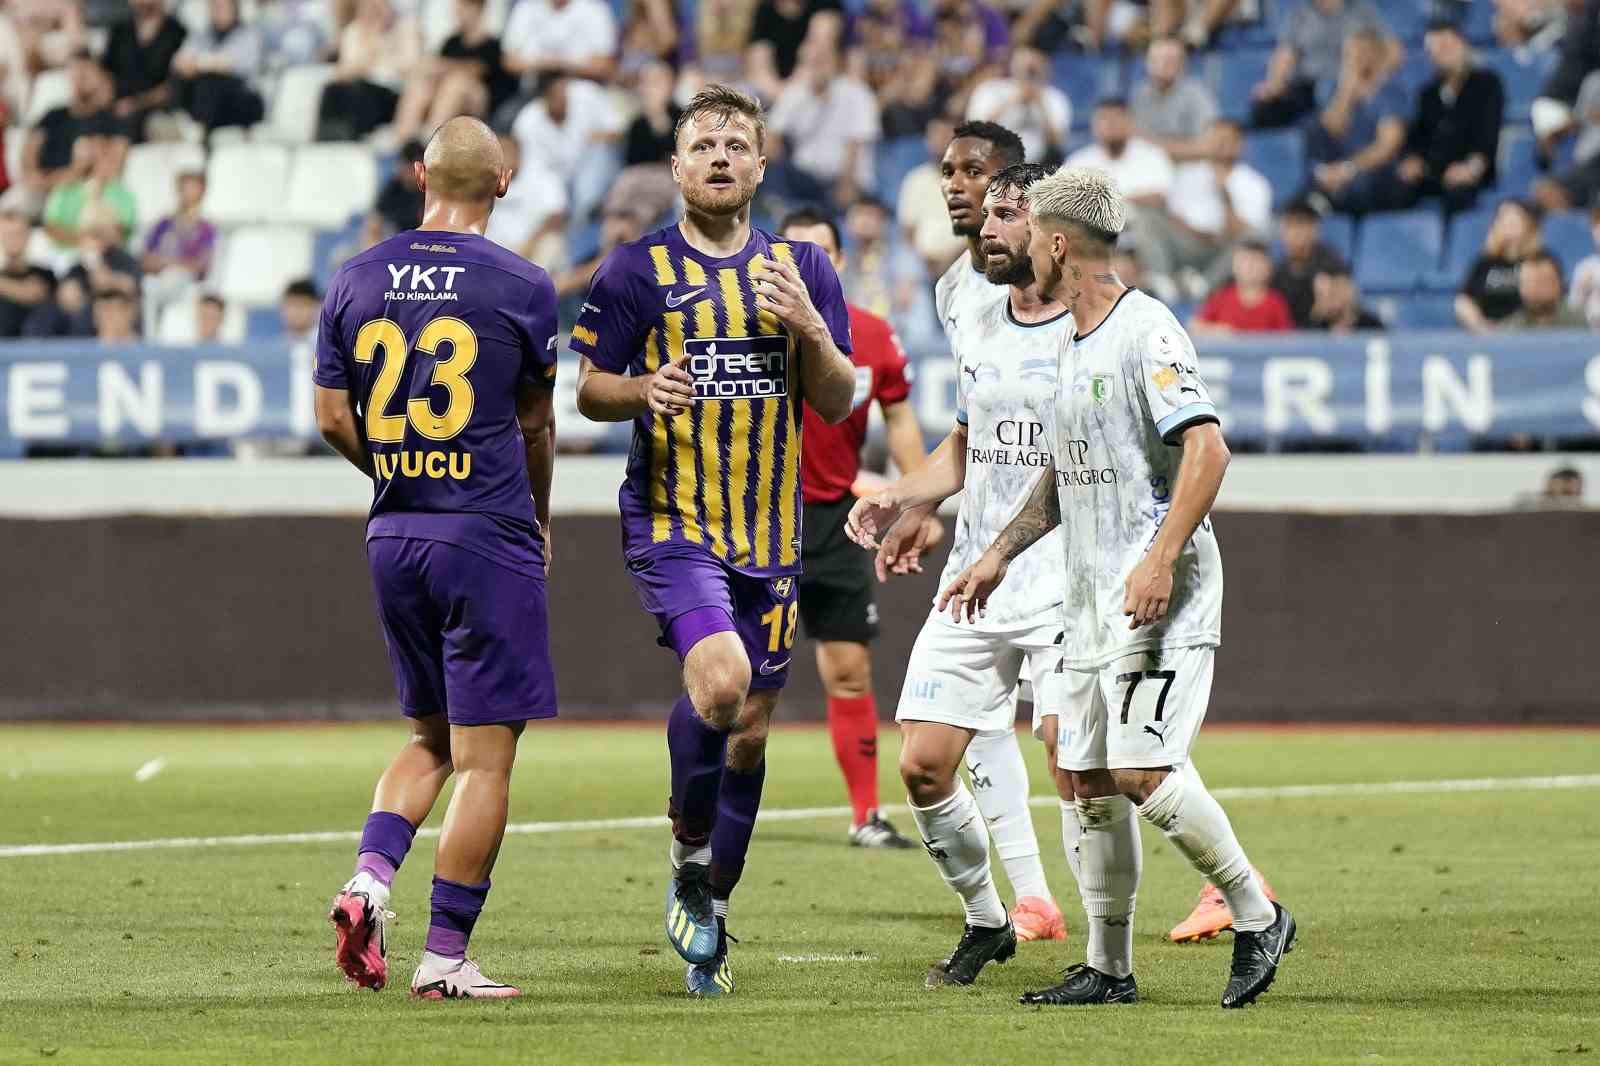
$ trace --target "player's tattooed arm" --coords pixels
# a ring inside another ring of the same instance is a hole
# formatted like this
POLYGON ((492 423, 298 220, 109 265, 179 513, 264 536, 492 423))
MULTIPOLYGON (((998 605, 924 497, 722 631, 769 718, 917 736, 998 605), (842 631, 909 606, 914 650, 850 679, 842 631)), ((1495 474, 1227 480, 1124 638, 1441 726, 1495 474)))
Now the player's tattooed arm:
POLYGON ((362 433, 353 400, 348 390, 328 388, 317 384, 314 388, 314 404, 316 420, 323 439, 370 479, 375 473, 372 457, 362 433))
POLYGON ((1029 547, 1059 525, 1061 520, 1058 498, 1055 487, 1055 472, 1052 460, 1036 482, 1024 506, 1001 533, 989 550, 997 553, 1009 563, 1029 547))

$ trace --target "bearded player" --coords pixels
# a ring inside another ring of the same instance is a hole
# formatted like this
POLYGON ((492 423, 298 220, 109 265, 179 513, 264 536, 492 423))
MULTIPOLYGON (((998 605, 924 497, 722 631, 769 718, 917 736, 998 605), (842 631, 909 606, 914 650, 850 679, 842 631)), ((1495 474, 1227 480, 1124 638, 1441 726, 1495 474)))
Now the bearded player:
POLYGON ((712 84, 695 95, 677 122, 671 168, 687 207, 681 222, 615 249, 598 269, 570 342, 581 357, 578 408, 591 420, 634 422, 627 477, 619 493, 625 562, 644 606, 681 663, 685 691, 669 714, 671 867, 664 922, 669 941, 688 965, 684 983, 692 996, 719 996, 733 991, 726 929, 729 900, 742 872, 762 792, 768 724, 788 671, 798 623, 797 578, 800 571, 802 401, 833 424, 849 415, 854 387, 847 314, 837 276, 822 250, 751 227, 749 207, 764 174, 764 119, 759 103, 738 90, 712 84))
MULTIPOLYGON (((975 735, 966 749, 965 760, 973 795, 988 824, 990 836, 1016 898, 1011 915, 1019 940, 1063 939, 1066 934, 1062 915, 1048 888, 1029 805, 1029 778, 1011 717, 1002 719, 975 735)), ((940 162, 942 188, 953 231, 968 240, 968 249, 945 273, 936 285, 936 303, 941 323, 953 348, 958 334, 980 309, 997 305, 1005 292, 987 277, 980 230, 984 222, 984 197, 996 172, 1023 160, 1023 144, 1014 132, 991 122, 970 122, 959 125, 940 162)), ((884 535, 877 565, 880 579, 890 573, 904 573, 920 548, 922 524, 932 507, 913 508, 884 535)), ((1025 695, 1032 686, 1024 675, 1017 691, 1025 695)))
MULTIPOLYGON (((957 773, 976 735, 1009 729, 1016 716, 1014 692, 1025 675, 1033 684, 1036 735, 1045 737, 1045 721, 1055 714, 1050 684, 1062 654, 1061 586, 1050 580, 1063 566, 1060 537, 1043 538, 1017 565, 1027 570, 976 626, 962 626, 934 611, 925 622, 908 662, 897 714, 903 733, 900 767, 913 817, 937 869, 964 904, 965 930, 952 954, 927 972, 927 985, 970 984, 989 961, 1003 962, 1015 952, 1018 934, 1000 898, 990 869, 988 821, 957 773)), ((850 519, 852 538, 869 547, 908 510, 934 506, 958 492, 963 493, 945 583, 976 559, 1022 505, 1047 459, 1044 416, 1054 400, 1059 352, 1071 344, 1073 321, 1062 303, 1040 295, 1029 258, 1029 188, 1049 172, 1038 164, 1014 164, 995 174, 985 194, 980 241, 990 301, 969 303, 950 334, 958 371, 956 425, 923 467, 855 506, 850 519)), ((1074 858, 1075 832, 1063 832, 1069 862, 1074 858)))
POLYGON ((415 169, 425 200, 422 228, 398 234, 346 263, 331 282, 322 311, 314 378, 317 422, 326 440, 374 482, 366 545, 380 617, 410 740, 380 777, 359 844, 356 871, 332 903, 337 963, 351 982, 377 990, 386 984, 385 924, 392 880, 450 775, 458 778, 438 844, 427 942, 410 987, 420 999, 502 998, 520 995, 516 987, 486 979, 465 951, 487 897, 508 814, 509 779, 524 722, 557 713, 546 613, 556 329, 556 293, 545 271, 483 237, 492 207, 511 179, 495 135, 478 119, 456 118, 439 127, 415 169))
MULTIPOLYGON (((847 785, 853 816, 847 839, 853 846, 907 850, 916 846, 882 816, 878 808, 877 769, 878 716, 872 688, 869 644, 877 634, 878 614, 865 558, 846 536, 844 526, 861 473, 860 451, 865 440, 870 406, 876 402, 883 415, 889 454, 901 472, 917 468, 925 458, 922 432, 909 401, 907 358, 888 322, 850 303, 848 310, 856 379, 850 417, 832 426, 807 408, 804 421, 805 446, 801 472, 804 507, 802 558, 805 570, 798 586, 802 632, 815 642, 817 667, 827 698, 827 718, 836 758, 847 785)), ((786 240, 811 242, 824 250, 837 272, 844 269, 844 254, 836 224, 820 212, 800 209, 785 218, 779 229, 786 240)), ((919 539, 921 549, 937 543, 944 533, 937 518, 927 517, 919 539)), ((907 567, 917 566, 908 549, 907 567)))
MULTIPOLYGON (((1063 352, 1048 444, 1051 460, 1024 505, 980 558, 946 585, 938 603, 959 620, 980 621, 1014 565, 1060 529, 1065 535, 1065 565, 1055 579, 1065 598, 1058 765, 1068 773, 1082 827, 1078 876, 1088 926, 1087 963, 1070 968, 1059 985, 1021 997, 1024 1004, 1077 1005, 1135 1002, 1131 925, 1142 862, 1136 825, 1141 817, 1160 830, 1175 850, 1222 892, 1234 921, 1233 957, 1221 1000, 1223 1008, 1244 1007, 1269 988, 1296 935, 1294 917, 1265 893, 1223 810, 1190 765, 1189 754, 1207 710, 1221 623, 1222 565, 1209 515, 1230 457, 1189 336, 1163 304, 1122 284, 1110 264, 1127 216, 1125 200, 1109 174, 1071 166, 1034 185, 1031 258, 1043 294, 1068 306, 1078 327, 1072 348, 1063 352)), ((1031 586, 1038 576, 1030 570, 1013 575, 1031 586)))

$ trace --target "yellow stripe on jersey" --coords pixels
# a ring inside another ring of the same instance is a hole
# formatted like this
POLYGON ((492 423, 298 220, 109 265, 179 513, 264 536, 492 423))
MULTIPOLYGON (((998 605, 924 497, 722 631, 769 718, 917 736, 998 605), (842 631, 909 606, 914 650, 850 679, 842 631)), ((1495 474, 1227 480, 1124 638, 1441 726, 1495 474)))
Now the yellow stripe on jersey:
MULTIPOLYGON (((756 567, 767 567, 771 561, 771 530, 772 510, 771 505, 774 473, 773 468, 773 455, 777 423, 777 400, 769 399, 761 402, 762 412, 758 439, 756 444, 759 467, 756 497, 756 523, 754 553, 756 567)), ((777 501, 781 510, 783 501, 777 501)))
MULTIPOLYGON (((693 420, 689 412, 669 419, 676 473, 675 504, 682 526, 684 539, 700 544, 704 539, 703 532, 697 520, 694 502, 698 480, 693 420)), ((685 325, 685 312, 670 311, 663 314, 666 330, 666 358, 673 360, 681 359, 684 353, 685 325)))
MULTIPOLYGON (((722 487, 722 456, 720 442, 720 429, 724 405, 723 401, 705 401, 697 404, 700 414, 699 449, 703 470, 702 496, 703 500, 703 516, 710 546, 714 554, 726 558, 728 553, 722 487)), ((703 299, 694 305, 695 335, 697 339, 709 339, 718 336, 714 303, 709 299, 703 299)), ((692 284, 698 282, 694 274, 701 268, 692 260, 684 259, 686 281, 692 284)), ((703 284, 706 278, 701 270, 698 281, 703 284)))
POLYGON ((598 337, 595 331, 583 325, 575 325, 572 330, 571 339, 585 343, 592 347, 598 345, 598 337))
MULTIPOLYGON (((778 561, 780 565, 792 565, 798 560, 797 539, 797 516, 794 504, 798 474, 801 438, 798 426, 796 396, 791 378, 789 399, 781 405, 787 408, 783 434, 783 464, 777 502, 780 520, 779 527, 778 561)), ((780 401, 768 401, 775 409, 780 405, 780 401)))
MULTIPOLYGON (((749 475, 753 422, 750 403, 732 404, 728 469, 728 529, 732 562, 738 565, 749 565, 752 548, 745 499, 749 489, 749 475)), ((726 334, 731 337, 748 336, 748 318, 739 270, 725 267, 717 273, 726 321, 726 334)))
MULTIPOLYGON (((659 543, 671 539, 671 526, 667 488, 667 468, 669 448, 667 420, 659 417, 652 420, 651 472, 650 492, 652 517, 652 542, 659 543)), ((646 337, 644 369, 646 373, 654 373, 662 364, 660 335, 653 326, 646 337)))
POLYGON ((656 275, 656 280, 659 285, 673 285, 677 283, 677 276, 671 262, 669 250, 663 245, 655 245, 650 248, 650 254, 655 267, 656 275))
POLYGON ((694 259, 685 256, 681 258, 683 278, 685 283, 692 286, 698 285, 703 287, 707 282, 707 277, 703 266, 694 259))

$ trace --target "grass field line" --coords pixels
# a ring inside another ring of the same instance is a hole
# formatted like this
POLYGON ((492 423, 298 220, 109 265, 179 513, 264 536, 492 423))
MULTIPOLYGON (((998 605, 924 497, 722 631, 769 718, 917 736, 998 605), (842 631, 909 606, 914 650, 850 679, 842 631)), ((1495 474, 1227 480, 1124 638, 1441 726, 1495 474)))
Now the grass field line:
MULTIPOLYGON (((1600 774, 1454 779, 1219 788, 1211 790, 1218 800, 1337 798, 1413 794, 1443 794, 1514 790, 1552 790, 1600 788, 1600 774)), ((132 851, 359 842, 360 831, 309 832, 193 837, 174 837, 137 840, 47 844, 0 845, 0 859, 132 851)), ((513 823, 507 826, 506 834, 523 835, 660 828, 669 824, 663 815, 513 823)), ((758 819, 769 822, 849 817, 852 812, 849 806, 764 809, 758 819)), ((1053 796, 1034 796, 1030 802, 1035 807, 1055 806, 1059 800, 1053 796)), ((430 827, 418 830, 418 838, 437 837, 439 829, 430 827)), ((886 813, 897 809, 885 806, 886 813)))

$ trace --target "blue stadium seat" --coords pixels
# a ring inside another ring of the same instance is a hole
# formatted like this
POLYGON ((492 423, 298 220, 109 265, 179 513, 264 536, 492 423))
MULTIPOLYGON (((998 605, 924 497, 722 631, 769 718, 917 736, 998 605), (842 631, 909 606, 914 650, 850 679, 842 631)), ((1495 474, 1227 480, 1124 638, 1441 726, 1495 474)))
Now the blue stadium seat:
POLYGON ((1357 283, 1365 290, 1396 292, 1411 290, 1436 273, 1440 260, 1443 242, 1443 224, 1436 209, 1369 215, 1362 223, 1360 248, 1355 267, 1357 283))
POLYGON ((1377 6, 1391 29, 1400 40, 1409 44, 1420 43, 1429 16, 1428 5, 1424 0, 1378 0, 1377 6))
POLYGON ((1564 271, 1569 277, 1574 267, 1583 259, 1596 251, 1587 211, 1568 211, 1546 216, 1542 230, 1545 247, 1560 260, 1564 271))
POLYGON ((1274 188, 1274 209, 1280 209, 1297 195, 1305 185, 1304 137, 1299 129, 1290 128, 1281 130, 1252 131, 1247 134, 1242 160, 1260 171, 1274 188))
POLYGON ((283 328, 279 309, 275 307, 255 307, 248 310, 246 321, 246 337, 250 340, 257 340, 273 338, 282 334, 283 328))
POLYGON ((901 183, 909 172, 927 160, 927 148, 921 136, 907 136, 881 141, 877 144, 875 165, 877 196, 892 210, 898 198, 901 183))
MULTIPOLYGON (((1454 311, 1454 293, 1436 292, 1418 292, 1397 295, 1381 304, 1392 305, 1391 313, 1386 318, 1387 324, 1394 329, 1450 329, 1456 326, 1454 311)), ((1379 307, 1380 316, 1389 308, 1379 307)))
POLYGON ((1456 214, 1450 220, 1444 250, 1436 279, 1429 283, 1431 287, 1441 290, 1453 290, 1458 287, 1481 252, 1495 213, 1495 207, 1491 205, 1456 214))
POLYGON ((1419 45, 1407 51, 1395 76, 1406 95, 1411 113, 1415 112, 1417 102, 1421 89, 1437 76, 1437 70, 1419 45))
POLYGON ((1525 195, 1539 175, 1535 138, 1530 129, 1514 126, 1503 129, 1500 137, 1497 164, 1497 187, 1513 195, 1525 195))
POLYGON ((1198 75, 1209 83, 1217 99, 1222 114, 1238 121, 1246 121, 1250 114, 1252 89, 1265 77, 1271 49, 1254 48, 1237 50, 1211 56, 1198 75))
POLYGON ((1483 66, 1496 72, 1502 80, 1505 96, 1504 123, 1528 123, 1531 104, 1551 72, 1558 57, 1555 51, 1521 56, 1517 52, 1507 49, 1486 48, 1480 51, 1483 66))
POLYGON ((1324 243, 1337 252, 1348 262, 1353 262, 1356 248, 1356 221, 1352 216, 1339 214, 1330 214, 1321 219, 1321 238, 1324 243))
POLYGON ((1467 38, 1476 45, 1494 45, 1494 3, 1490 0, 1468 0, 1465 4, 1466 9, 1460 24, 1467 38))
POLYGON ((1058 52, 1052 60, 1052 82, 1066 93, 1071 104, 1073 129, 1078 130, 1088 129, 1095 103, 1106 96, 1125 95, 1126 90, 1121 61, 1115 58, 1103 59, 1086 55, 1076 50, 1058 52))

